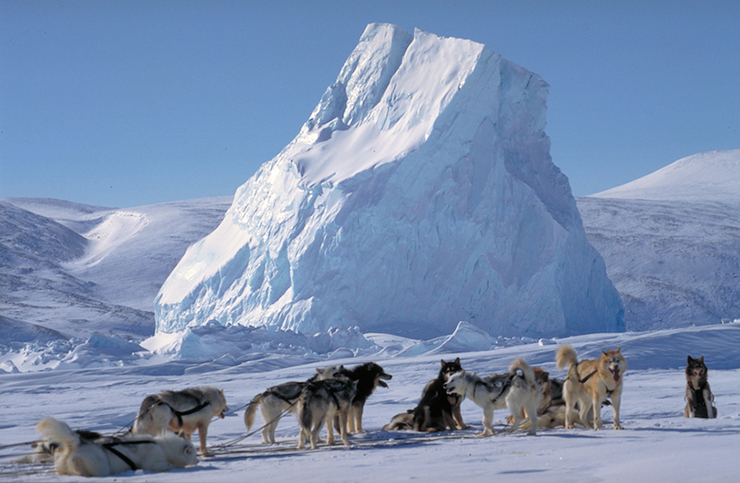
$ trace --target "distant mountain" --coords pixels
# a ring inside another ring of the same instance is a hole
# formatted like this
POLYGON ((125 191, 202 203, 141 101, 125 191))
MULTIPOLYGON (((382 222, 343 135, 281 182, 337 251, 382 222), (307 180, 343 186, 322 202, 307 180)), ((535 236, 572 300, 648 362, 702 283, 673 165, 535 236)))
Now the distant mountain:
MULTIPOLYGON (((2 357, 29 371, 46 366, 32 362, 59 359, 79 345, 67 338, 89 339, 93 331, 140 340, 153 333, 154 319, 151 307, 161 284, 190 245, 215 229, 233 200, 229 197, 193 200, 117 210, 46 199, 0 199, 0 349, 10 351, 2 357), (27 344, 45 346, 43 350, 21 354, 27 344)), ((594 196, 577 199, 587 236, 606 261, 607 272, 620 294, 625 307, 625 321, 628 330, 644 330, 716 323, 740 317, 740 195, 721 186, 738 174, 740 163, 740 150, 715 153, 705 153, 681 160, 639 181, 640 190, 621 187, 594 196), (670 182, 680 182, 685 200, 670 189, 670 182), (657 175, 669 172, 670 178, 657 175), (691 190, 692 179, 697 187, 691 190)), ((223 345, 224 341, 216 337, 217 330, 202 328, 179 343, 195 355, 206 350, 192 343, 207 344, 213 338, 223 345)), ((265 333, 244 331, 250 335, 238 344, 237 353, 244 353, 268 341, 265 333)), ((84 344, 87 351, 100 351, 101 344, 124 344, 115 340, 84 344)), ((329 341, 311 339, 310 345, 334 347, 329 341)), ((459 326, 452 341, 461 338, 459 326)), ((211 352, 222 354, 214 345, 211 352)))
POLYGON ((609 276, 620 293, 625 307, 625 322, 628 329, 639 330, 709 324, 740 318, 740 150, 703 153, 681 159, 643 178, 592 196, 577 199, 588 238, 605 259, 609 276))
POLYGON ((694 201, 704 202, 709 200, 724 203, 740 203, 740 149, 735 150, 715 151, 697 154, 683 158, 663 168, 643 177, 615 188, 589 196, 592 198, 660 200, 685 202, 694 201))
POLYGON ((209 233, 221 220, 231 201, 230 197, 161 204, 121 210, 77 204, 59 200, 16 198, 0 199, 0 310, 3 316, 4 334, 18 333, 11 341, 42 328, 50 329, 47 336, 87 338, 93 331, 140 339, 152 335, 154 331, 153 301, 161 285, 189 245, 209 233))

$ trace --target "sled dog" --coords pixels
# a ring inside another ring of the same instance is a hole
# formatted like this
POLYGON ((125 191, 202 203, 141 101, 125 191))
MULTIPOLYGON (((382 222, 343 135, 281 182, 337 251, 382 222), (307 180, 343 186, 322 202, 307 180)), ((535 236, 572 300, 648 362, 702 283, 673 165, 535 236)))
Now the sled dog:
POLYGON ((264 444, 275 444, 275 434, 280 418, 284 412, 296 413, 298 408, 298 401, 303 390, 309 382, 333 378, 343 370, 342 366, 330 366, 323 368, 317 368, 315 375, 305 382, 292 381, 271 387, 254 397, 247 407, 244 417, 244 421, 248 432, 254 423, 256 410, 258 405, 265 424, 261 431, 264 444))
POLYGON ((427 384, 424 389, 419 403, 415 408, 394 416, 389 424, 384 425, 383 430, 390 431, 403 429, 418 431, 430 432, 469 428, 464 424, 460 409, 460 405, 464 396, 456 394, 448 394, 444 387, 450 376, 463 370, 460 359, 456 358, 453 362, 447 362, 441 359, 441 366, 438 376, 427 384))
POLYGON ((297 413, 301 429, 297 449, 303 449, 307 440, 310 440, 311 449, 316 449, 320 430, 325 421, 327 426, 327 445, 334 445, 334 437, 332 425, 334 417, 338 415, 340 436, 345 446, 349 446, 349 441, 347 437, 347 421, 351 404, 357 390, 357 382, 342 376, 337 376, 336 378, 310 382, 305 387, 299 399, 297 413))
POLYGON ((514 419, 510 432, 517 430, 522 420, 522 408, 532 423, 529 434, 536 435, 537 421, 537 409, 542 396, 540 387, 530 366, 523 360, 518 358, 510 365, 508 373, 489 376, 485 378, 481 378, 474 373, 463 371, 452 375, 445 385, 447 392, 467 397, 484 410, 483 421, 484 431, 479 436, 494 435, 493 420, 494 409, 508 408, 514 419))
POLYGON ((696 360, 688 355, 686 373, 687 386, 686 393, 686 397, 687 403, 685 407, 684 416, 690 418, 717 418, 717 410, 713 404, 714 398, 708 382, 708 369, 704 362, 704 355, 696 360))
MULTIPOLYGON (((537 429, 551 429, 560 426, 565 426, 565 402, 563 399, 563 380, 550 378, 549 373, 538 367, 533 367, 535 378, 542 389, 542 399, 540 406, 537 410, 537 429)), ((576 408, 572 408, 570 413, 572 421, 581 425, 581 419, 576 408)), ((528 430, 532 427, 532 423, 528 418, 519 425, 519 429, 528 430)), ((506 420, 511 425, 514 421, 514 417, 510 415, 506 420)), ((524 412, 520 415, 524 418, 524 412)))
POLYGON ((155 436, 164 432, 168 429, 183 434, 189 441, 192 434, 197 430, 199 434, 200 448, 202 456, 210 456, 207 450, 206 443, 208 427, 213 417, 217 416, 223 419, 228 409, 223 391, 212 387, 198 387, 175 391, 166 390, 156 395, 147 396, 142 403, 132 430, 136 434, 147 434, 155 436))
POLYGON ((42 434, 53 456, 55 469, 58 475, 67 475, 91 477, 112 475, 131 470, 166 471, 175 468, 195 465, 198 461, 195 449, 191 442, 175 434, 162 435, 155 437, 147 435, 136 436, 131 434, 123 438, 101 437, 95 433, 74 431, 65 423, 52 418, 47 418, 40 421, 35 428, 42 434))
POLYGON ((373 362, 368 362, 349 369, 343 369, 339 372, 351 381, 357 381, 356 386, 357 390, 355 394, 349 411, 348 422, 348 431, 350 434, 363 432, 362 425, 362 419, 364 410, 364 406, 368 398, 374 391, 378 385, 386 388, 389 386, 383 381, 392 379, 392 375, 386 373, 381 366, 373 362))
POLYGON ((562 345, 556 353, 556 366, 561 370, 567 366, 568 372, 563 385, 563 397, 565 401, 565 428, 574 428, 574 420, 571 415, 577 404, 581 423, 589 427, 589 412, 593 410, 593 429, 602 430, 601 408, 608 398, 612 401, 614 418, 613 425, 614 429, 622 429, 619 418, 623 376, 627 367, 627 363, 621 352, 621 347, 616 350, 602 351, 600 358, 578 361, 576 352, 570 345, 562 345))

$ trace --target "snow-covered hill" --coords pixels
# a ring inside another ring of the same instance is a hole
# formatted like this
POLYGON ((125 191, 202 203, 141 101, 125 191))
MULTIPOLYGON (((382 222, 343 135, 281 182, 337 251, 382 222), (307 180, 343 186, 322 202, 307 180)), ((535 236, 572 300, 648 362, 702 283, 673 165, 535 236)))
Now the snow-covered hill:
POLYGON ((639 330, 709 324, 740 318, 740 150, 696 154, 677 161, 654 173, 627 184, 577 201, 589 240, 605 259, 609 276, 619 291, 625 306, 625 321, 628 329, 639 330))
POLYGON ((140 340, 154 333, 153 300, 162 283, 189 245, 209 232, 218 224, 231 201, 231 197, 169 203, 120 210, 76 204, 58 200, 17 198, 0 200, 0 314, 18 324, 34 324, 56 331, 64 336, 85 339, 95 332, 140 340))

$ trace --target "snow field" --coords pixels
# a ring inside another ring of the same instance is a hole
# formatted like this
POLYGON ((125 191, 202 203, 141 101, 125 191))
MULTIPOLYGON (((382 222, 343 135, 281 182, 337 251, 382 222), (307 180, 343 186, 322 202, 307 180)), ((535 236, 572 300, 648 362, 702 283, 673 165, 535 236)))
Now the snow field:
MULTIPOLYGON (((696 471, 706 471, 707 481, 736 481, 735 457, 740 440, 740 396, 737 345, 740 324, 727 324, 687 333, 688 329, 644 334, 633 333, 583 336, 560 341, 573 344, 581 358, 596 356, 599 350, 621 345, 629 363, 639 369, 627 369, 622 404, 623 432, 610 429, 611 409, 604 409, 605 430, 541 430, 536 437, 503 432, 507 410, 495 412, 496 435, 487 439, 473 437, 481 428, 482 410, 466 399, 462 404, 463 418, 473 429, 460 432, 418 435, 410 432, 385 432, 380 429, 394 415, 416 405, 425 383, 436 376, 440 358, 450 359, 460 355, 464 368, 484 374, 503 372, 517 355, 550 371, 553 377, 564 377, 564 372, 554 370, 555 345, 530 344, 482 352, 425 355, 406 358, 376 359, 392 377, 388 389, 378 388, 366 405, 364 423, 367 434, 350 437, 353 447, 322 447, 316 451, 294 451, 299 427, 293 415, 283 418, 277 432, 278 446, 264 448, 258 431, 234 449, 244 451, 203 460, 194 468, 164 473, 127 472, 114 478, 118 481, 241 481, 245 479, 265 481, 403 481, 460 478, 466 481, 542 481, 612 481, 625 478, 633 482, 696 481, 696 471), (716 420, 683 419, 685 381, 683 365, 687 354, 705 355, 719 416, 716 420)), ((210 385, 224 388, 230 408, 237 409, 269 386, 290 380, 305 380, 315 371, 316 363, 272 370, 269 362, 258 360, 219 370, 208 370, 209 366, 179 361, 154 366, 7 374, 0 377, 3 443, 35 440, 34 424, 49 415, 68 422, 73 428, 85 428, 111 433, 132 422, 144 396, 166 389, 210 385)), ((209 447, 246 435, 242 408, 224 420, 216 419, 209 428, 209 447)), ((13 477, 21 468, 1 459, 0 478, 5 481, 70 481, 74 479, 47 474, 13 477)), ((354 365, 363 361, 348 359, 333 362, 354 365)))

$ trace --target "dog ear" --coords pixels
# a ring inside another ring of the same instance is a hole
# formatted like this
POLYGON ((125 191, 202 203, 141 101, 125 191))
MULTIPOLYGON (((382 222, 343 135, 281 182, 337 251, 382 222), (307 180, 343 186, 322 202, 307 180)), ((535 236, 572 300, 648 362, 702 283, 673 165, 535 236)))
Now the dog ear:
POLYGON ((461 362, 459 357, 457 357, 454 362, 458 365, 462 364, 461 363, 461 362))
POLYGON ((698 362, 703 363, 704 363, 704 356, 702 355, 698 360, 698 362))
POLYGON ((444 367, 445 365, 445 363, 444 359, 441 359, 441 366, 444 367))
POLYGON ((689 364, 691 364, 693 360, 691 356, 689 355, 687 359, 687 364, 691 365, 689 364))

